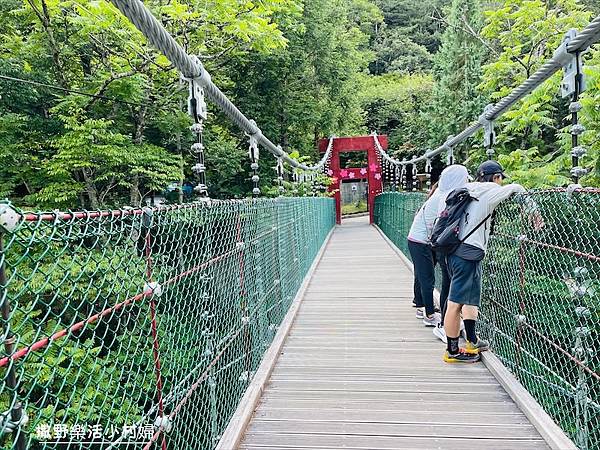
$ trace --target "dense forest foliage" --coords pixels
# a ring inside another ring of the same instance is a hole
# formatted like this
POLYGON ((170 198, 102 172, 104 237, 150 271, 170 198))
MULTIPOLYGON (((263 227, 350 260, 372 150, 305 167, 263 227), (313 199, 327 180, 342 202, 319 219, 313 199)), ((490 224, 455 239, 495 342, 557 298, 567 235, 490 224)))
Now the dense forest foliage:
MULTIPOLYGON (((316 139, 327 136, 376 132, 389 134, 392 151, 401 158, 436 146, 480 115, 483 106, 502 97, 550 58, 567 30, 584 27, 600 9, 594 0, 506 0, 502 1, 444 0, 263 0, 259 2, 232 0, 147 0, 146 4, 189 52, 198 55, 216 82, 247 115, 257 121, 264 133, 288 151, 316 160, 316 139)), ((186 109, 187 87, 169 61, 148 45, 142 35, 106 0, 5 0, 0 3, 0 193, 19 206, 41 208, 100 208, 140 204, 146 196, 182 184, 191 177, 192 156, 188 152, 192 139, 186 109)), ((515 179, 531 187, 568 184, 570 164, 567 102, 558 95, 559 73, 498 122, 497 155, 515 179)), ((251 191, 246 137, 213 107, 205 131, 209 189, 212 197, 244 197, 251 191)), ((582 163, 590 172, 581 182, 586 185, 600 185, 600 52, 594 49, 586 54, 587 89, 583 99, 582 123, 588 128, 583 138, 589 154, 582 163)), ((266 154, 261 160, 261 182, 266 193, 275 176, 275 160, 266 154)), ((486 156, 477 138, 459 152, 473 166, 486 156)))

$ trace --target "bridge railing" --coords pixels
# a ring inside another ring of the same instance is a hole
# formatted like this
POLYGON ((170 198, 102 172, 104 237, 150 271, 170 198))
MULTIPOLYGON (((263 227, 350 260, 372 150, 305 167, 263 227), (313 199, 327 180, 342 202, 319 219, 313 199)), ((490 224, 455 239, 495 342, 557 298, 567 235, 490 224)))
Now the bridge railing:
MULTIPOLYGON (((600 356, 598 346, 600 332, 600 189, 580 189, 570 193, 564 188, 523 193, 536 202, 545 222, 544 228, 534 231, 518 197, 503 203, 496 212, 494 230, 483 266, 483 294, 478 331, 491 342, 491 349, 581 450, 600 448, 600 356)), ((390 239, 410 258, 405 241, 414 215, 427 196, 422 193, 387 192, 376 197, 375 222, 390 239)))
POLYGON ((206 202, 168 207, 95 212, 26 214, 1 204, 0 291, 4 354, 0 359, 1 448, 61 448, 119 448, 213 448, 242 396, 326 236, 335 223, 333 199, 325 198, 281 198, 275 199, 206 202))

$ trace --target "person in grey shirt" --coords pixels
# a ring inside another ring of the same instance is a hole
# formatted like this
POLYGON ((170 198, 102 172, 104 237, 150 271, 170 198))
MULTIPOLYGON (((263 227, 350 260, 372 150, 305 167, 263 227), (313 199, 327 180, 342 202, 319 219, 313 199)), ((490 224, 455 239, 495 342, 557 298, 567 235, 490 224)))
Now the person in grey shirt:
MULTIPOLYGON (((462 362, 477 362, 480 358, 479 353, 488 349, 488 342, 478 337, 475 330, 481 296, 481 263, 484 257, 490 237, 492 214, 502 201, 517 193, 524 193, 525 189, 520 184, 511 184, 503 186, 505 175, 502 167, 498 162, 489 160, 481 164, 477 173, 477 182, 467 184, 470 195, 476 199, 469 204, 461 221, 459 239, 467 237, 452 254, 448 255, 447 262, 451 280, 444 325, 447 338, 447 349, 443 358, 447 363, 462 362), (461 350, 459 346, 459 337, 461 312, 463 317, 466 334, 466 348, 461 350)), ((534 226, 537 230, 543 226, 543 221, 536 208, 530 208, 530 212, 534 226)))

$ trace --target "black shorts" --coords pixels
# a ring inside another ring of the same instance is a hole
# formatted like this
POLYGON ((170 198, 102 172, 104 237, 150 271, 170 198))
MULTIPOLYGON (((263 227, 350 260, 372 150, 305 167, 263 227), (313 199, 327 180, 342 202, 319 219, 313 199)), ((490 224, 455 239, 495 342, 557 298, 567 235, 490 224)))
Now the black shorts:
POLYGON ((451 279, 448 300, 458 304, 466 305, 479 306, 481 298, 481 286, 482 278, 481 261, 475 261, 467 260, 455 255, 449 255, 447 260, 448 264, 448 269, 451 279))

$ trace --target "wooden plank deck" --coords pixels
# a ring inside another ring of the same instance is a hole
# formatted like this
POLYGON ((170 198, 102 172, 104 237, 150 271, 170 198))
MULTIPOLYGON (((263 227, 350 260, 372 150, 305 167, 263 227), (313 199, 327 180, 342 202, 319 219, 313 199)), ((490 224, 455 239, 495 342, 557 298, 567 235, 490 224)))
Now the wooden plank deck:
POLYGON ((463 366, 446 365, 441 359, 444 346, 416 319, 411 305, 412 274, 399 257, 365 218, 349 219, 335 230, 305 294, 295 321, 258 406, 247 428, 240 448, 245 449, 482 449, 547 449, 548 445, 482 363, 463 366))

